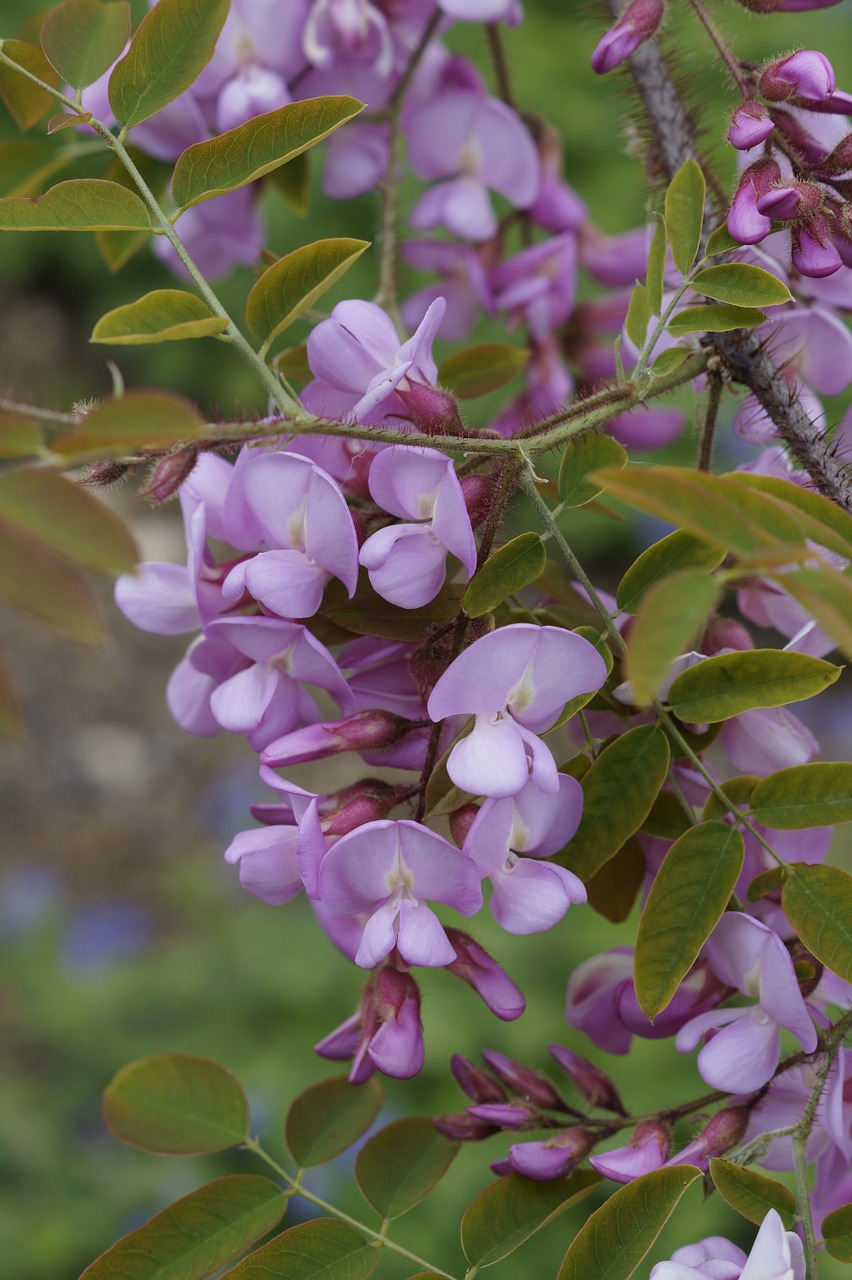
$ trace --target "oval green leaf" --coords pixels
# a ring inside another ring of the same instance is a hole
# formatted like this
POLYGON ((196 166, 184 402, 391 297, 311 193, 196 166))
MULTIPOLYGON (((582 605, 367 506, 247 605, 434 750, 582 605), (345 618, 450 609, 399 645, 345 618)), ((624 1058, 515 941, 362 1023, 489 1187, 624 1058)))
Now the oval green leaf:
POLYGON ((529 359, 530 351, 505 344, 490 343, 470 347, 451 354, 440 364, 437 375, 437 383, 463 400, 475 399, 500 389, 506 385, 524 369, 529 359))
POLYGON ((831 637, 846 656, 852 659, 852 577, 827 567, 816 570, 802 569, 769 576, 803 606, 814 619, 831 637))
MULTIPOLYGON (((54 105, 55 99, 45 91, 3 63, 0 67, 0 97, 9 111, 19 129, 26 131, 34 126, 54 105)), ((56 86, 58 78, 40 47, 27 41, 9 39, 3 40, 2 53, 20 67, 44 82, 56 86)))
POLYGON ((270 184, 289 207, 300 217, 306 216, 310 206, 310 160, 309 153, 303 152, 287 163, 271 171, 269 175, 270 184))
POLYGON ((202 299, 185 291, 173 289, 163 289, 150 292, 132 303, 121 306, 107 313, 97 321, 90 338, 91 342, 115 345, 137 345, 198 338, 220 334, 227 329, 229 322, 227 318, 216 316, 202 299))
POLYGON ((210 140, 193 145, 183 152, 176 163, 172 183, 172 196, 179 209, 184 210, 190 206, 253 182, 321 141, 340 126, 363 110, 363 104, 349 96, 330 96, 295 102, 274 111, 257 116, 240 126, 210 140))
POLYGON ((85 568, 111 573, 119 573, 133 569, 139 557, 136 544, 127 526, 120 516, 91 493, 51 469, 29 466, 0 471, 0 519, 17 527, 58 554, 85 568))
POLYGON ((378 1265, 381 1251, 351 1227, 336 1219, 320 1218, 289 1229, 252 1254, 223 1275, 221 1280, 364 1280, 378 1265))
POLYGON ((693 159, 688 159, 676 172, 666 191, 664 206, 666 228, 675 266, 685 276, 693 263, 700 241, 703 227, 706 185, 701 166, 693 159))
POLYGON ((20 197, 0 197, 0 231, 47 231, 150 230, 150 220, 147 210, 139 197, 119 184, 101 179, 76 179, 62 182, 51 188, 42 196, 34 198, 20 197))
POLYGON ((267 344, 312 306, 316 300, 337 282, 370 246, 370 242, 349 238, 325 239, 300 248, 278 260, 261 276, 249 294, 246 313, 248 325, 257 337, 267 344))
POLYGON ((470 581, 463 595, 463 607, 471 618, 481 617, 493 610, 508 597, 538 579, 546 564, 546 552, 540 536, 533 532, 526 532, 513 539, 490 556, 470 581))
POLYGON ((640 921, 636 940, 634 981, 639 1005, 651 1021, 668 1006, 680 983, 697 959, 700 950, 725 911, 743 866, 744 842, 738 831, 725 822, 708 822, 691 828, 674 843, 666 855, 650 891, 640 921))
POLYGON ((370 1138, 358 1153, 355 1164, 355 1177, 362 1194, 383 1219, 394 1219, 404 1214, 421 1202, 445 1174, 457 1154, 460 1144, 449 1141, 437 1132, 429 1118, 413 1117, 395 1121, 370 1138))
POLYGON ((674 841, 687 832, 692 824, 683 806, 673 792, 661 791, 657 797, 641 829, 643 833, 669 841, 674 841))
POLYGON ((647 288, 644 284, 640 283, 635 285, 632 291, 625 321, 625 331, 628 337, 635 347, 640 350, 644 347, 648 334, 648 330, 651 318, 651 304, 647 288))
POLYGON ((300 1167, 307 1168, 325 1163, 348 1148, 370 1127, 383 1105, 384 1092, 375 1077, 361 1085, 351 1085, 344 1076, 326 1079, 307 1089, 294 1100, 289 1109, 285 1126, 285 1138, 291 1154, 300 1167))
POLYGON ((58 172, 72 163, 73 155, 64 149, 59 149, 40 139, 30 138, 19 138, 0 141, 0 196, 32 196, 41 192, 48 181, 58 172))
POLYGON ((484 1267, 494 1264, 507 1256, 566 1209, 586 1197, 601 1181, 600 1175, 582 1169, 570 1177, 548 1182, 535 1182, 513 1173, 486 1187, 465 1212, 461 1224, 461 1240, 465 1256, 472 1265, 484 1267))
POLYGON ((794 864, 782 889, 782 908, 798 936, 812 954, 833 972, 848 982, 852 981, 852 876, 839 868, 823 865, 794 864))
POLYGON ((691 290, 721 302, 747 308, 751 307, 758 308, 786 303, 792 300, 792 294, 783 282, 762 268, 741 262, 732 262, 708 267, 698 272, 691 282, 691 290))
POLYGON ((218 1179, 194 1191, 155 1215, 145 1224, 122 1238, 83 1272, 79 1280, 115 1280, 116 1276, 130 1277, 134 1280, 202 1280, 237 1258, 242 1252, 276 1226, 284 1214, 288 1200, 278 1185, 267 1178, 254 1175, 230 1175, 218 1179))
POLYGON ((714 332, 726 332, 742 328, 746 329, 755 327, 765 322, 767 318, 764 312, 755 308, 712 303, 684 308, 673 315, 668 325, 668 332, 675 338, 693 333, 714 332))
POLYGON ((847 1263, 852 1263, 852 1204, 848 1204, 835 1210, 824 1218, 822 1226, 822 1232, 827 1252, 834 1258, 847 1263))
POLYGON ((708 618, 721 597, 722 591, 718 583, 702 569, 689 569, 676 572, 656 582, 643 596, 630 635, 625 667, 626 674, 631 686, 631 697, 636 706, 643 707, 649 705, 676 658, 691 649, 693 643, 701 634, 708 618))
POLYGON ((635 613, 645 593, 656 583, 667 576, 680 570, 699 569, 710 571, 718 567, 724 558, 724 551, 719 547, 683 530, 677 530, 646 549, 626 572, 618 585, 615 601, 621 611, 631 614, 635 613))
POLYGON ((771 649, 756 649, 723 654, 710 658, 681 673, 671 685, 668 700, 677 718, 690 723, 716 723, 751 709, 776 707, 815 696, 838 680, 842 668, 805 654, 771 649))
MULTIPOLYGON (((733 806, 739 807, 748 804, 754 790, 760 779, 759 775, 739 775, 720 783, 720 789, 729 800, 733 806)), ((703 816, 705 820, 720 820, 726 818, 731 809, 725 805, 719 796, 715 792, 711 792, 704 805, 703 816)))
POLYGON ((852 557, 852 514, 844 510, 834 502, 791 481, 777 477, 745 472, 733 472, 725 475, 724 480, 728 485, 743 486, 783 502, 786 508, 796 508, 792 514, 804 534, 842 556, 852 557))
POLYGON ((248 1135, 249 1109, 243 1090, 234 1076, 217 1062, 187 1054, 176 1053, 156 1055, 135 1061, 121 1068, 104 1091, 104 1111, 107 1124, 114 1136, 125 1143, 159 1154, 195 1154, 224 1150, 245 1140, 248 1135))
POLYGON ((324 593, 321 611, 324 617, 350 633, 404 641, 420 641, 433 623, 447 621, 458 614, 461 602, 461 590, 457 584, 446 584, 432 601, 417 610, 407 610, 384 601, 372 588, 366 576, 361 575, 354 597, 350 601, 341 582, 333 579, 324 593))
POLYGON ((78 90, 88 86, 104 74, 122 53, 129 38, 131 29, 130 5, 125 0, 103 3, 99 0, 66 0, 49 13, 42 28, 41 41, 43 50, 60 77, 78 90))
POLYGON ((815 762, 781 770, 761 780, 757 785, 750 799, 753 820, 775 829, 793 830, 821 826, 829 826, 852 821, 852 762, 815 762))
POLYGON ((731 236, 725 223, 721 223, 710 235, 707 241, 705 253, 709 257, 719 255, 741 248, 743 246, 731 236))
POLYGON ((602 432, 585 432, 568 441, 561 461, 558 480, 560 498, 565 505, 571 507, 581 506, 597 497, 602 491, 601 486, 587 479, 591 473, 602 467, 624 467, 628 460, 628 455, 621 445, 610 436, 602 432))
POLYGON ((664 285, 664 277, 668 245, 665 224, 663 220, 658 218, 648 255, 648 263, 645 284, 650 310, 653 315, 657 316, 661 315, 664 285))
POLYGON ((105 637, 97 600, 87 582, 71 567, 66 559, 56 555, 24 530, 0 519, 0 596, 16 605, 69 638, 85 644, 99 644, 105 637))
POLYGON ((688 1187, 702 1176, 697 1168, 688 1165, 655 1171, 639 1178, 618 1191, 589 1218, 569 1248, 558 1273, 557 1280, 629 1280, 648 1252, 688 1187))
POLYGON ((643 851, 637 840, 631 837, 603 866, 586 884, 588 905, 599 914, 613 923, 621 923, 629 917, 646 874, 646 863, 643 851))
POLYGON ((643 824, 665 779, 670 761, 670 751, 665 734, 656 726, 639 726, 622 735, 602 751, 583 778, 584 808, 580 825, 575 835, 555 859, 586 881, 592 878, 601 868, 643 824))
POLYGON ((136 32, 127 53, 115 67, 108 84, 109 101, 117 121, 128 128, 140 123, 174 100, 192 85, 210 60, 230 7, 230 0, 158 0, 156 6, 147 13, 136 32))
POLYGON ((774 1180, 726 1160, 718 1158, 710 1158, 710 1174, 717 1189, 728 1204, 749 1221, 757 1225, 761 1225, 769 1209, 775 1209, 781 1217, 785 1230, 792 1231, 796 1216, 796 1203, 793 1195, 786 1187, 774 1180))
POLYGON ((181 397, 161 392, 140 391, 127 392, 121 399, 107 401, 86 416, 80 427, 57 440, 53 452, 64 460, 80 461, 131 453, 139 449, 164 447, 204 436, 206 428, 195 407, 181 397))

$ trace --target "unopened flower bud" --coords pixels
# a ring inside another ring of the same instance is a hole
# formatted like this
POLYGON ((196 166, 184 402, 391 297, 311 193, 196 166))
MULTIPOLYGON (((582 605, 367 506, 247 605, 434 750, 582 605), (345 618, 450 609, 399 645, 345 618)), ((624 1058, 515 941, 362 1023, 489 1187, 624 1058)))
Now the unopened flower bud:
POLYGON ((435 1129, 444 1136, 453 1141, 477 1141, 488 1137, 500 1131, 498 1127, 466 1113, 436 1116, 431 1120, 435 1129))
POLYGON ((106 487, 117 483, 124 479, 134 468, 133 464, 120 463, 109 460, 104 460, 94 464, 80 482, 84 485, 92 487, 106 487))
POLYGON ((480 1104, 467 1108, 468 1114, 502 1129, 519 1130, 535 1128, 539 1127, 541 1118, 527 1107, 518 1104, 504 1103, 480 1104))
POLYGON ((479 807, 474 804, 468 804, 452 812, 449 817, 449 824, 452 837, 457 846, 462 847, 473 823, 479 812, 479 807))
POLYGON ((588 1153, 594 1145, 594 1138, 583 1128, 570 1128, 560 1132, 553 1137, 543 1141, 519 1143, 510 1146, 509 1159, 512 1169, 526 1177, 538 1181, 549 1181, 567 1175, 588 1153))
POLYGON ((464 1092, 476 1103, 504 1103, 507 1099, 507 1094, 500 1083, 477 1066, 459 1054, 454 1054, 451 1060, 451 1069, 457 1082, 464 1092))
POLYGON ((398 805, 411 796, 410 788, 392 786, 374 779, 365 779, 330 796, 320 808, 320 823, 323 833, 329 836, 342 836, 369 822, 384 819, 398 805))
POLYGON ((823 278, 833 274, 843 265, 843 261, 833 242, 827 220, 823 214, 818 213, 802 226, 793 228, 791 257, 794 266, 801 274, 810 278, 823 278))
POLYGON ((591 1106, 609 1110, 620 1115, 626 1114, 624 1107, 615 1085, 609 1076, 592 1063, 567 1048, 554 1044, 548 1044, 550 1052, 591 1106))
POLYGON ((705 1154, 709 1157, 720 1156, 741 1142, 747 1130, 750 1118, 750 1108, 741 1106, 730 1106, 722 1109, 715 1114, 698 1136, 697 1141, 703 1144, 705 1154))
POLYGON ((198 455, 197 450, 194 446, 188 446, 164 457, 156 464, 146 485, 140 492, 139 496, 147 499, 156 504, 161 503, 174 496, 195 467, 198 455))
POLYGON ((749 11, 761 14, 767 14, 779 12, 798 12, 814 10, 831 7, 841 2, 841 0, 736 0, 740 5, 749 11))
POLYGON ((793 54, 769 64, 760 75, 759 90, 762 96, 771 101, 784 101, 796 97, 817 101, 825 100, 834 93, 836 86, 836 77, 830 62, 821 52, 810 50, 800 50, 793 54))
POLYGON ((489 479, 484 476, 476 474, 470 474, 460 478, 460 483, 466 508, 471 521, 471 525, 475 528, 489 515, 493 490, 493 485, 489 479))
POLYGON ((525 999, 517 986, 485 950, 468 935, 455 928, 447 927, 445 931, 456 954, 456 960, 445 967, 471 986, 499 1019, 506 1021, 514 1020, 522 1014, 525 1008, 525 999))
POLYGON ((591 57, 591 67, 596 74, 605 74, 624 62, 639 46, 656 33, 664 15, 664 5, 662 0, 634 0, 624 11, 616 24, 601 39, 591 57))
POLYGON ((626 1183, 662 1167, 666 1163, 671 1145, 671 1130, 665 1123, 655 1120, 641 1122, 634 1131, 627 1145, 590 1158, 590 1163, 596 1171, 616 1182, 626 1183))
POLYGON ((772 220, 757 209, 757 200, 781 179, 780 167, 773 159, 762 158, 743 172, 727 218, 727 228, 730 235, 742 244, 757 244, 771 232, 772 220))
POLYGON ((774 220, 785 221, 811 217, 820 208, 824 197, 822 189, 815 183, 791 180, 771 188, 757 199, 756 206, 760 213, 774 220))
POLYGON ((391 712, 379 709, 370 709, 358 713, 344 720, 308 725, 274 741, 261 752, 261 762, 273 768, 316 760, 348 751, 374 751, 394 745, 415 727, 412 722, 391 712))
POLYGON ((570 1110, 551 1083, 545 1076, 523 1064, 494 1051, 485 1050, 482 1056, 497 1076, 518 1096, 526 1099, 545 1109, 565 1111, 570 1110))
POLYGON ((825 174, 836 175, 844 174, 852 171, 852 133, 845 136, 841 141, 829 154, 822 163, 821 168, 825 174))
POLYGON ((405 387, 398 388, 396 393, 405 405, 407 416, 419 431, 429 434, 441 434, 462 435, 464 430, 455 398, 450 392, 438 387, 432 387, 416 381, 409 381, 405 387))
POLYGON ((760 144, 771 134, 775 126, 765 106, 753 100, 743 101, 735 110, 730 121, 727 135, 729 142, 738 150, 747 150, 760 144))
POLYGON ((708 624, 701 640, 701 651, 709 657, 719 654, 725 650, 731 649, 744 650, 754 648, 753 640, 744 626, 732 619, 723 617, 713 617, 708 624))

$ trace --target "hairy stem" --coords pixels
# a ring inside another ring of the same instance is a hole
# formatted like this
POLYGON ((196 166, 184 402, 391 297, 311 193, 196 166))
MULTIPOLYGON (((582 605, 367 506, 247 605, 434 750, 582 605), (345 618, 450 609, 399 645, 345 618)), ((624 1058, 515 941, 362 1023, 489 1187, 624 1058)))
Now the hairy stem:
POLYGON ((699 456, 697 466, 700 471, 709 472, 711 468, 714 441, 723 387, 723 381, 720 370, 716 369, 708 372, 708 393, 704 417, 702 425, 699 456))

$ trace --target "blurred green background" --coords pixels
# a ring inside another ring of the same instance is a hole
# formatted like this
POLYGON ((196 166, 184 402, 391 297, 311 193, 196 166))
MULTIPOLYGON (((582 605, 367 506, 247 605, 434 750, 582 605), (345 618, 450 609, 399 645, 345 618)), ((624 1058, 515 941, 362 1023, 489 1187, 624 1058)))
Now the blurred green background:
MULTIPOLYGON (((207 1160, 151 1158, 111 1140, 100 1117, 99 1092, 117 1068, 133 1057, 174 1049, 218 1058, 241 1078, 251 1098, 255 1128, 280 1158, 283 1113, 295 1092, 335 1067, 312 1056, 311 1045, 350 1014, 358 1000, 359 974, 325 942, 303 901, 273 910, 243 893, 220 855, 234 832, 247 825, 247 803, 264 797, 251 752, 238 740, 195 741, 174 727, 164 707, 163 688, 184 642, 139 634, 114 611, 104 588, 104 610, 113 639, 105 653, 78 649, 4 611, 2 644, 22 696, 30 741, 5 753, 0 799, 5 837, 0 864, 0 1189, 0 1252, 4 1273, 19 1280, 71 1280, 118 1235, 211 1175, 254 1166, 240 1153, 207 1160)), ((8 236, 0 239, 0 391, 60 407, 110 389, 105 353, 85 340, 101 313, 172 279, 144 252, 113 278, 88 237, 8 236)), ((589 6, 555 0, 526 0, 527 21, 506 37, 518 102, 548 117, 565 137, 565 171, 603 230, 617 233, 641 221, 646 200, 640 165, 624 156, 639 127, 621 75, 596 80, 587 59, 605 24, 589 6)), ((475 931, 526 991, 529 1011, 513 1026, 497 1022, 469 990, 444 973, 423 973, 427 1063, 416 1083, 390 1082, 385 1117, 459 1109, 463 1102, 447 1070, 453 1051, 475 1058, 487 1046, 545 1068, 547 1041, 559 1041, 603 1063, 607 1058, 566 1027, 563 1015, 566 976, 579 961, 632 935, 576 908, 547 938, 527 940, 502 934, 483 917, 475 931)), ((263 409, 263 399, 235 355, 202 343, 121 351, 118 360, 128 385, 163 385, 186 392, 213 414, 263 409)), ((459 1212, 488 1181, 487 1163, 506 1152, 500 1137, 464 1149, 450 1175, 421 1209, 395 1226, 392 1236, 458 1275, 463 1269, 458 1243, 459 1212)), ((804 43, 829 51, 843 88, 852 85, 849 4, 825 12, 759 20, 730 6, 718 12, 743 57, 759 59, 804 43)), ((703 1091, 692 1062, 665 1045, 642 1042, 627 1060, 607 1060, 631 1109, 648 1110, 703 1091)), ((677 69, 706 125, 705 146, 730 173, 720 109, 733 104, 716 69, 706 65, 703 36, 677 13, 671 19, 677 69)), ((269 193, 270 246, 277 252, 341 231, 371 238, 377 209, 370 198, 342 210, 315 194, 310 216, 300 221, 269 193)), ((618 581, 632 538, 657 536, 655 525, 621 525, 580 513, 565 528, 604 584, 618 581)), ((726 1233, 747 1247, 754 1233, 714 1197, 704 1205, 693 1188, 641 1274, 677 1246, 711 1233, 726 1233)), ((552 1275, 589 1204, 553 1224, 522 1252, 498 1265, 502 1276, 552 1275)), ((181 537, 174 507, 150 512, 123 489, 114 499, 133 522, 146 558, 181 559, 181 537)), ((849 695, 833 696, 826 708, 811 707, 828 758, 848 755, 849 695)), ((374 1224, 350 1181, 350 1157, 310 1176, 308 1185, 374 1224)), ((44 10, 29 0, 1 0, 0 37, 44 10)), ((222 299, 240 315, 252 274, 242 270, 220 285, 222 299)), ((449 42, 487 65, 480 31, 459 25, 449 42)), ((346 294, 370 296, 375 268, 367 256, 345 283, 346 294)), ((380 1275, 405 1277, 412 1269, 386 1258, 380 1275)), ((317 775, 302 767, 292 776, 310 785, 317 775)), ((827 1262, 825 1280, 839 1278, 841 1265, 827 1262)), ((725 439, 720 456, 738 456, 725 439)))

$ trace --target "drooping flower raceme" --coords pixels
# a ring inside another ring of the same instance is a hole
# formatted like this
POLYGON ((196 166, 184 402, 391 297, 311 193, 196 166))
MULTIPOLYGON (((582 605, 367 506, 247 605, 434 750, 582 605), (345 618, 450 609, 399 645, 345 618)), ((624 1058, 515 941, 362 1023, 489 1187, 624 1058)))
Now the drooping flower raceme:
POLYGON ((555 627, 516 623, 483 636, 457 657, 436 683, 427 705, 430 717, 436 721, 455 715, 475 715, 473 731, 456 744, 447 764, 448 772, 455 785, 472 794, 501 798, 518 794, 531 777, 541 792, 557 793, 560 784, 555 762, 548 748, 537 735, 551 728, 570 699, 596 690, 606 681, 607 671, 603 658, 589 642, 572 632, 555 627))

